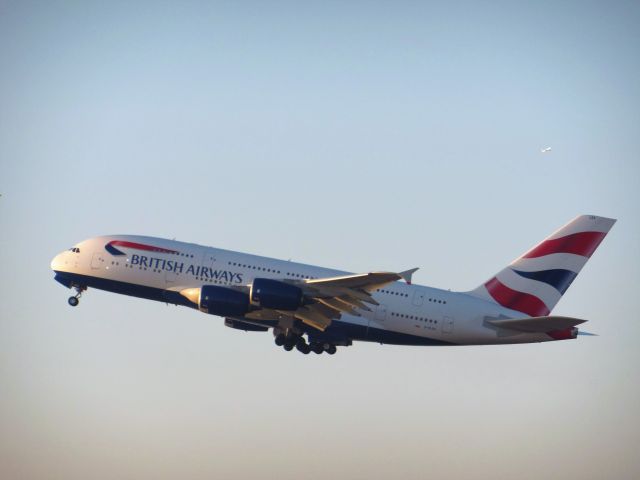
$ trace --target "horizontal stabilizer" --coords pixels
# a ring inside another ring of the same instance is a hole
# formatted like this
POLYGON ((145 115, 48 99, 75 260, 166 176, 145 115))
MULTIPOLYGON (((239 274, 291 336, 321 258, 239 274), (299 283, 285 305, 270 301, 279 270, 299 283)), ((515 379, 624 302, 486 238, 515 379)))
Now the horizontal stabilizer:
POLYGON ((487 320, 487 322, 497 327, 526 332, 533 333, 539 332, 544 333, 552 331, 563 330, 586 322, 586 320, 568 317, 558 316, 541 316, 539 317, 530 317, 518 319, 503 319, 487 320))

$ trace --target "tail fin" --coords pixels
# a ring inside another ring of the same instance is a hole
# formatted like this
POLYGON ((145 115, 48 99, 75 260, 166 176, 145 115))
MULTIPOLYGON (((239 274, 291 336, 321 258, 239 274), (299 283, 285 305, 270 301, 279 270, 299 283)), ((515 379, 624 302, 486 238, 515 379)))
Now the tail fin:
POLYGON ((571 221, 514 261, 482 285, 469 293, 475 296, 492 301, 502 306, 525 314, 532 317, 548 315, 557 303, 615 223, 615 219, 586 215, 582 215, 571 221))

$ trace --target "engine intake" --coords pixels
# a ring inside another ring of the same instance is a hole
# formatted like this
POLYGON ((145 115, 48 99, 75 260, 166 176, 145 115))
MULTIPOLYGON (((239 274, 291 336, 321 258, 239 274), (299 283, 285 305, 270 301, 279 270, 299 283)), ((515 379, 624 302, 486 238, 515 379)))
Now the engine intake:
MULTIPOLYGON (((221 316, 243 316, 250 310, 249 300, 249 296, 243 292, 223 287, 212 285, 206 285, 196 290, 199 290, 197 298, 198 308, 202 311, 209 314, 221 316)), ((191 296, 184 295, 188 298, 191 296)))
POLYGON ((282 310, 295 310, 303 304, 303 293, 300 288, 290 284, 275 280, 262 278, 256 278, 253 282, 250 292, 251 303, 262 308, 282 310))

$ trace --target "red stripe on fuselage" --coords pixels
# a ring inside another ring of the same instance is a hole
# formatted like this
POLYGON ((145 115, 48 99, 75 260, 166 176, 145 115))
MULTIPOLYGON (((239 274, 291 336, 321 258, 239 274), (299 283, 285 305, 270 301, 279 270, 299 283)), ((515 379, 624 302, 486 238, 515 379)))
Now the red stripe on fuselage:
POLYGON ((590 257, 607 234, 603 232, 580 232, 559 238, 544 241, 525 254, 522 258, 535 258, 557 253, 567 253, 590 257))
POLYGON ((109 245, 146 251, 162 253, 169 253, 174 254, 179 252, 174 250, 166 249, 149 245, 132 242, 126 241, 121 241, 117 240, 109 243, 109 245))
POLYGON ((514 310, 525 313, 530 316, 543 316, 548 315, 550 311, 544 303, 537 297, 530 294, 514 290, 501 283, 496 277, 485 283, 485 287, 496 302, 505 307, 514 310))

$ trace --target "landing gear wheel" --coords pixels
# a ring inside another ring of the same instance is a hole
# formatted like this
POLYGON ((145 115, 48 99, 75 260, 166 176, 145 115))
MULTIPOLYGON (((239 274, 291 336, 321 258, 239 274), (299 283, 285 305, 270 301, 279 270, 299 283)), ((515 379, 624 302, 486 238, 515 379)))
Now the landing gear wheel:
POLYGON ((333 355, 336 353, 337 349, 335 345, 331 345, 325 350, 329 355, 333 355))
POLYGON ((74 296, 68 298, 68 302, 70 306, 75 307, 79 304, 79 299, 81 296, 83 291, 87 289, 87 286, 73 285, 73 287, 76 291, 78 293, 74 296))
POLYGON ((293 349, 294 345, 291 343, 285 343, 284 345, 284 349, 287 351, 291 351, 293 349))
POLYGON ((312 349, 314 353, 319 354, 323 353, 324 349, 324 348, 321 344, 317 343, 316 344, 312 344, 314 345, 310 348, 312 349))
POLYGON ((278 334, 275 338, 275 344, 278 346, 283 346, 285 343, 286 339, 285 335, 281 334, 278 334))
POLYGON ((310 352, 310 348, 303 337, 298 337, 296 341, 296 346, 297 350, 306 355, 310 352))

